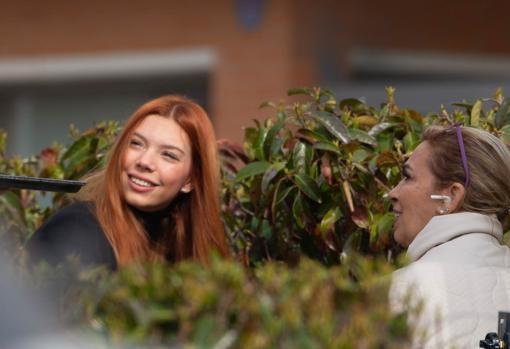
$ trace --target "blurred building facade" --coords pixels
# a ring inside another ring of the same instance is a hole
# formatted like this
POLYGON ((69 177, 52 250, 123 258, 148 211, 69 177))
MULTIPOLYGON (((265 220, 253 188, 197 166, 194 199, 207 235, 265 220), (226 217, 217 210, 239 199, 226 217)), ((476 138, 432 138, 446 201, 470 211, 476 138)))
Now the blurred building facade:
POLYGON ((251 125, 252 119, 264 115, 257 107, 263 101, 284 99, 289 88, 303 86, 323 86, 333 89, 339 97, 364 97, 371 105, 384 101, 384 86, 397 86, 397 102, 426 111, 438 110, 440 104, 452 102, 462 98, 487 97, 499 86, 510 86, 510 22, 506 20, 510 1, 442 1, 412 2, 400 0, 378 3, 366 0, 333 1, 329 0, 247 0, 185 1, 163 0, 128 1, 46 1, 20 0, 13 2, 2 0, 0 15, 0 128, 8 129, 10 153, 31 154, 55 140, 65 143, 68 124, 73 123, 82 129, 106 119, 125 120, 143 101, 168 93, 185 94, 199 101, 209 112, 220 138, 242 139, 243 127, 251 125))

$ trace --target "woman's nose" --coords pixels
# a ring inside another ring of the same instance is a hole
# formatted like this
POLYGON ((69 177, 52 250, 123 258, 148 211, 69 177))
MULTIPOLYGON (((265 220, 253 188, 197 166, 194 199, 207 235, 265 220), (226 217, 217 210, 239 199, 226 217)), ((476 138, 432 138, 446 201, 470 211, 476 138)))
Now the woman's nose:
POLYGON ((153 158, 149 151, 143 151, 145 152, 141 153, 139 157, 137 158, 136 163, 137 168, 142 169, 140 170, 154 171, 155 168, 153 158))
POLYGON ((397 200, 398 194, 398 189, 400 185, 400 183, 392 189, 388 194, 389 199, 393 202, 395 202, 397 200))

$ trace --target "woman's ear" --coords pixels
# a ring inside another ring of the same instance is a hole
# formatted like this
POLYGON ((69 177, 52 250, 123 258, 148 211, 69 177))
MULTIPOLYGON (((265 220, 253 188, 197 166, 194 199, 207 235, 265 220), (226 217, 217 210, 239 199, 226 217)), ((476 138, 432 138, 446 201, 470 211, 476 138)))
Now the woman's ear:
POLYGON ((465 188, 461 183, 455 182, 448 187, 447 191, 447 195, 451 197, 451 202, 447 203, 445 203, 446 207, 448 208, 450 212, 457 212, 460 210, 463 200, 465 196, 465 188))
POLYGON ((181 189, 179 190, 183 193, 188 193, 192 191, 193 189, 192 182, 191 184, 191 179, 188 179, 181 189))

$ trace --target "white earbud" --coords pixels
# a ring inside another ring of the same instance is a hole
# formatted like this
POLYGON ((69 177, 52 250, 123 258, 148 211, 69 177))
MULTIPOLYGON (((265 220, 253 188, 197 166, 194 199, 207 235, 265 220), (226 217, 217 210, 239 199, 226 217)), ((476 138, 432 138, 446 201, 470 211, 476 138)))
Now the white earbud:
POLYGON ((434 194, 429 197, 433 200, 440 200, 446 202, 444 203, 449 203, 453 200, 452 199, 450 196, 446 195, 434 195, 434 194))

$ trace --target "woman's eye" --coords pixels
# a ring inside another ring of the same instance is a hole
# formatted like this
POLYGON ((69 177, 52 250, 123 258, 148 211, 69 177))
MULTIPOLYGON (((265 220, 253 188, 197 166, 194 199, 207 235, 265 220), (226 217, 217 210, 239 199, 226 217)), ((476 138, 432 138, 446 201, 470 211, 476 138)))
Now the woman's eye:
POLYGON ((176 154, 172 153, 165 152, 164 154, 163 152, 163 157, 170 160, 179 160, 178 156, 176 154))
POLYGON ((130 139, 129 145, 133 147, 141 147, 142 145, 142 144, 139 140, 133 139, 131 141, 130 139))

